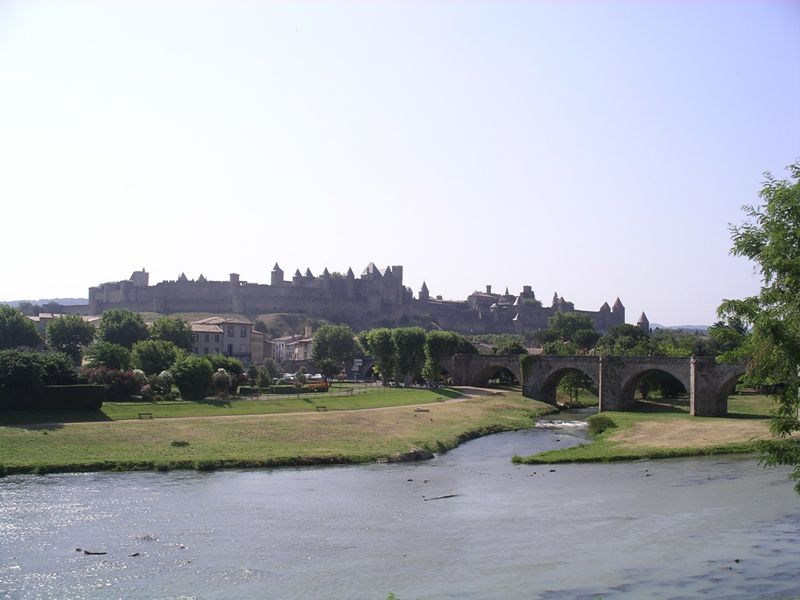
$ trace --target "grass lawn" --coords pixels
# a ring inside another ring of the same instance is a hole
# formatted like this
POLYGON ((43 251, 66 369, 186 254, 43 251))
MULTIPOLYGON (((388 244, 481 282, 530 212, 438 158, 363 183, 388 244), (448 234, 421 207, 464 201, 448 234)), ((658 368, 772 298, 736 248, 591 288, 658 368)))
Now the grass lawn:
POLYGON ((99 421, 113 421, 138 418, 140 413, 150 413, 154 419, 169 417, 190 417, 284 413, 291 412, 315 412, 318 406, 325 406, 328 411, 345 410, 432 403, 461 396, 460 392, 447 388, 433 390, 372 387, 354 391, 353 395, 339 395, 343 389, 353 389, 353 385, 342 388, 334 387, 329 393, 272 396, 266 395, 255 398, 246 397, 221 400, 210 398, 202 401, 128 402, 106 402, 100 411, 0 411, 0 426, 18 424, 99 421))
MULTIPOLYGON (((267 467, 287 465, 366 462, 381 459, 401 458, 415 447, 432 452, 454 447, 462 441, 489 433, 531 427, 534 418, 553 409, 549 406, 523 398, 517 393, 507 392, 489 396, 471 397, 455 402, 436 402, 444 390, 394 390, 382 400, 364 395, 340 399, 342 409, 346 402, 365 404, 372 402, 384 408, 354 411, 332 410, 332 402, 326 402, 330 412, 315 412, 310 408, 300 414, 252 414, 218 418, 199 416, 171 419, 137 420, 111 420, 88 422, 0 426, 0 473, 189 468, 206 469, 221 467, 267 467), (387 406, 387 402, 403 402, 403 406, 387 406)), ((296 406, 287 404, 285 409, 295 413, 296 406)), ((303 399, 290 402, 309 404, 303 399)))
POLYGON ((738 395, 729 397, 728 409, 730 413, 725 418, 693 417, 689 415, 688 400, 638 402, 636 412, 606 412, 616 426, 608 429, 597 436, 593 442, 573 448, 550 451, 527 457, 514 457, 515 462, 536 464, 545 463, 626 460, 645 458, 658 458, 712 454, 754 452, 756 440, 770 439, 768 420, 772 413, 773 403, 769 397, 758 395, 738 395))

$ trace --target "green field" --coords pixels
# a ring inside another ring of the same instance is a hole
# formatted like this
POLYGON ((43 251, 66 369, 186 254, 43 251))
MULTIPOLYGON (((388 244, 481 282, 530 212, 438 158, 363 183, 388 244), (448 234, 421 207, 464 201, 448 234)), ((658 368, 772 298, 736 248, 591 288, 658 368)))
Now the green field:
POLYGON ((9 423, 0 426, 0 473, 52 472, 188 468, 265 467, 288 465, 367 462, 382 459, 401 458, 415 448, 431 452, 452 448, 462 441, 490 433, 531 427, 535 417, 553 409, 510 392, 489 396, 444 399, 458 393, 446 390, 405 390, 401 389, 326 400, 328 412, 316 412, 314 399, 252 400, 231 401, 230 408, 210 404, 181 402, 159 406, 148 404, 149 412, 162 411, 156 419, 129 418, 145 405, 125 406, 121 403, 104 406, 103 418, 87 422, 9 423), (175 418, 178 410, 186 411, 181 417, 175 418))
POLYGON ((318 407, 324 407, 329 411, 362 409, 438 402, 460 396, 460 392, 447 388, 434 390, 373 387, 343 386, 332 388, 331 392, 299 395, 263 395, 255 398, 247 397, 232 397, 228 399, 208 398, 202 401, 124 402, 106 402, 100 411, 0 411, 0 425, 39 423, 100 421, 113 421, 129 419, 138 419, 140 414, 156 419, 162 418, 264 414, 272 414, 292 412, 315 412, 318 407))

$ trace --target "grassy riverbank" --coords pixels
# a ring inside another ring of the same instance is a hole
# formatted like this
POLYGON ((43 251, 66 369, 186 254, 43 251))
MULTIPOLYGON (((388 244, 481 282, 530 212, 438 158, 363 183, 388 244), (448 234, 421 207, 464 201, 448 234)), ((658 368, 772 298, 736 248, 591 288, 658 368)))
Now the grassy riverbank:
POLYGON ((724 418, 711 418, 691 417, 688 413, 688 401, 660 402, 639 402, 637 412, 613 412, 606 413, 615 425, 596 435, 593 442, 573 448, 550 451, 526 457, 514 457, 514 462, 532 464, 609 461, 755 452, 757 440, 770 439, 769 420, 773 406, 770 398, 758 395, 732 396, 729 400, 729 415, 724 418))
MULTIPOLYGON (((106 470, 129 470, 190 468, 201 469, 368 462, 382 459, 397 460, 449 449, 468 439, 491 433, 531 427, 533 418, 553 410, 546 405, 525 399, 512 392, 441 402, 442 390, 397 390, 386 396, 384 404, 361 410, 331 410, 331 401, 326 401, 329 412, 315 412, 313 408, 299 409, 307 399, 294 399, 295 405, 284 404, 284 414, 255 414, 224 416, 185 416, 178 418, 107 420, 73 423, 8 424, 0 427, 0 473, 38 473, 106 470), (406 401, 404 407, 386 403, 406 401), (427 394, 421 400, 417 393, 427 394)), ((349 400, 364 402, 364 397, 354 396, 349 400)))
POLYGON ((138 419, 140 414, 147 414, 154 419, 165 418, 271 414, 294 412, 315 412, 319 406, 329 411, 346 410, 433 403, 459 397, 461 393, 449 388, 430 390, 350 385, 333 387, 330 392, 298 395, 264 395, 257 397, 233 397, 229 399, 208 398, 202 401, 124 402, 105 402, 100 411, 0 411, 0 426, 37 423, 57 423, 138 419))

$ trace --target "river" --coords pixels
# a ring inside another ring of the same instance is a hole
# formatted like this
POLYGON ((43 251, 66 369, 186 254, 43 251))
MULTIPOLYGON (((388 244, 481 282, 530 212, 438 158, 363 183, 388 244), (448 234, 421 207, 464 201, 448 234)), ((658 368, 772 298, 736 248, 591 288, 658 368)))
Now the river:
POLYGON ((390 591, 400 600, 422 599, 781 598, 800 596, 796 567, 800 562, 800 503, 784 470, 764 470, 752 458, 718 457, 594 465, 515 466, 509 457, 583 442, 581 430, 568 424, 478 438, 432 460, 418 463, 250 471, 109 473, 6 477, 0 480, 0 598, 228 599, 232 598, 385 600, 390 591), (83 549, 106 555, 85 555, 83 549))

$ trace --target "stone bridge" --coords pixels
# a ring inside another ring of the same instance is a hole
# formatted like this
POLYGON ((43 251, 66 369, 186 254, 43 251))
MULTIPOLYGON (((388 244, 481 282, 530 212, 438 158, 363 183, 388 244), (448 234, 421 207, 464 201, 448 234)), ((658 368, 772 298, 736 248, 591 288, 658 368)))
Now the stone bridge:
POLYGON ((451 376, 455 385, 482 386, 504 369, 510 372, 521 382, 524 396, 555 405, 557 386, 565 374, 578 371, 590 378, 598 392, 600 411, 631 410, 634 406, 634 392, 645 377, 654 372, 665 372, 676 378, 690 394, 690 413, 695 416, 724 416, 727 412, 727 398, 733 391, 737 381, 745 372, 744 365, 721 365, 713 357, 668 357, 574 356, 530 355, 525 358, 524 373, 521 367, 519 355, 474 355, 462 354, 444 362, 442 366, 451 376))

